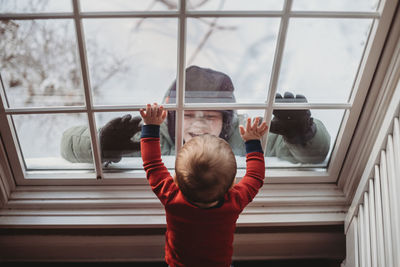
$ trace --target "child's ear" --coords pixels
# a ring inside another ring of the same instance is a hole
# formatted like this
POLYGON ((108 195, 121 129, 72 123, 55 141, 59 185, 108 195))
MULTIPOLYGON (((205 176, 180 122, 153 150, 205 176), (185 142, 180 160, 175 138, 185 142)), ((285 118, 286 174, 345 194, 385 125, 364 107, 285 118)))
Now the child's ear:
POLYGON ((173 180, 176 185, 178 185, 176 177, 176 174, 173 175, 173 180))

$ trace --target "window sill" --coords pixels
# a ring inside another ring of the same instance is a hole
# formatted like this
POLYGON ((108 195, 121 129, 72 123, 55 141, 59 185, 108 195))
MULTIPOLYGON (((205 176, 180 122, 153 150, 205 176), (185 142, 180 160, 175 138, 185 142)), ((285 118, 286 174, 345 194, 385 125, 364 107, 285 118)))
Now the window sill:
MULTIPOLYGON (((150 228, 165 227, 165 216, 163 207, 147 185, 118 187, 106 186, 100 188, 79 187, 79 191, 70 186, 60 187, 36 187, 28 186, 16 188, 0 212, 0 228, 38 228, 45 227, 54 228, 87 227, 150 228)), ((343 224, 347 209, 344 193, 333 184, 306 184, 300 185, 278 184, 268 184, 263 187, 255 198, 239 217, 238 227, 261 226, 325 225, 329 224, 334 225, 343 224)))

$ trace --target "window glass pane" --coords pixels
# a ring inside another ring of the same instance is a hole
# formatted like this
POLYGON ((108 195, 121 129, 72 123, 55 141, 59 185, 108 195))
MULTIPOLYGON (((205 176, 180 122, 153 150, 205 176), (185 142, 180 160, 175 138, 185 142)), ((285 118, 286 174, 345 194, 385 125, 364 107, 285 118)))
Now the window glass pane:
POLYGON ((83 21, 86 35, 86 44, 88 56, 91 85, 93 94, 94 103, 99 105, 116 104, 139 104, 157 102, 161 103, 164 95, 176 77, 177 51, 177 19, 91 19, 83 21))
POLYGON ((0 21, 0 49, 1 53, 0 66, 1 75, 4 85, 6 94, 10 107, 71 106, 84 104, 84 96, 82 84, 82 80, 73 21, 69 20, 9 20, 5 21, 0 21))
POLYGON ((12 118, 14 122, 18 139, 25 162, 27 170, 53 170, 86 169, 93 170, 91 147, 90 134, 88 130, 87 115, 80 113, 75 114, 43 114, 21 115, 13 115, 12 118), (81 164, 72 163, 80 160, 81 164))
POLYGON ((173 10, 177 10, 178 4, 178 0, 159 1, 149 0, 112 0, 114 1, 106 0, 81 0, 81 5, 82 11, 156 11, 173 10))
POLYGON ((350 95, 352 88, 367 40, 372 21, 373 20, 367 19, 291 19, 289 25, 285 49, 284 51, 278 86, 278 92, 291 91, 298 94, 302 94, 306 96, 309 102, 339 102, 346 103, 350 95))
POLYGON ((134 143, 139 144, 140 140, 140 129, 136 129, 135 124, 132 119, 137 116, 140 116, 139 112, 100 112, 95 114, 96 121, 98 129, 102 129, 99 132, 99 140, 102 150, 102 157, 104 161, 109 162, 111 161, 111 164, 102 165, 104 170, 109 170, 125 168, 126 169, 143 169, 140 154, 140 150, 138 146, 134 146, 134 143), (123 117, 130 115, 130 119, 123 117))
POLYGON ((241 0, 210 0, 206 1, 202 0, 188 0, 187 3, 187 9, 194 10, 281 10, 283 6, 283 0, 270 0, 266 1, 264 0, 249 0, 245 1, 241 0))
POLYGON ((0 13, 25 13, 48 12, 72 12, 71 0, 0 0, 0 13))
POLYGON ((285 116, 281 116, 274 111, 274 115, 271 122, 271 126, 267 146, 267 167, 327 167, 333 147, 334 147, 337 136, 344 113, 344 110, 323 110, 315 109, 310 111, 312 122, 305 119, 303 110, 285 110, 285 115, 290 114, 288 117, 297 117, 296 121, 284 120, 285 116))
POLYGON ((263 102, 266 100, 276 44, 279 25, 279 19, 249 18, 204 18, 200 19, 188 19, 188 31, 187 46, 186 50, 187 66, 196 65, 201 67, 208 68, 225 73, 230 77, 234 85, 236 101, 244 103, 263 102))
POLYGON ((302 10, 325 11, 376 11, 378 4, 379 0, 354 0, 350 1, 346 0, 326 0, 322 1, 318 0, 293 0, 292 10, 302 10))

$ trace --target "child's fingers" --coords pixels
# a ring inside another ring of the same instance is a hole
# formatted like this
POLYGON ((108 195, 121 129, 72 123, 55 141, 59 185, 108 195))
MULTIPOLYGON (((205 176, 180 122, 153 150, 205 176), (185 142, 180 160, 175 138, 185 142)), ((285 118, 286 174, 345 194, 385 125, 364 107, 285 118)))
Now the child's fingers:
POLYGON ((157 117, 161 117, 163 113, 164 109, 162 105, 161 104, 157 110, 157 117))
POLYGON ((262 122, 260 125, 260 126, 257 127, 257 131, 258 133, 263 135, 267 129, 268 128, 268 124, 267 126, 266 122, 262 122))
POLYGON ((147 104, 146 107, 146 113, 148 117, 151 117, 152 115, 152 109, 150 104, 147 104))
POLYGON ((145 109, 140 109, 140 116, 141 114, 142 118, 146 118, 146 114, 147 115, 144 110, 145 109))
POLYGON ((251 131, 257 131, 258 123, 259 123, 259 119, 258 117, 254 119, 251 126, 251 131))
POLYGON ((157 103, 153 103, 152 110, 152 116, 157 116, 158 110, 158 104, 157 103))
POLYGON ((266 129, 261 132, 261 136, 263 136, 267 131, 267 129, 266 129))
POLYGON ((261 126, 260 132, 262 136, 263 135, 267 132, 268 128, 268 125, 264 122, 261 126))
POLYGON ((260 126, 257 128, 261 131, 264 131, 268 126, 265 121, 263 122, 262 122, 260 126))
POLYGON ((248 118, 246 124, 246 131, 249 131, 247 132, 251 131, 251 118, 248 118))
POLYGON ((240 134, 243 135, 244 135, 246 131, 245 130, 244 126, 240 125, 239 128, 240 134))
POLYGON ((167 112, 168 111, 164 110, 162 112, 161 118, 164 120, 167 116, 167 112))

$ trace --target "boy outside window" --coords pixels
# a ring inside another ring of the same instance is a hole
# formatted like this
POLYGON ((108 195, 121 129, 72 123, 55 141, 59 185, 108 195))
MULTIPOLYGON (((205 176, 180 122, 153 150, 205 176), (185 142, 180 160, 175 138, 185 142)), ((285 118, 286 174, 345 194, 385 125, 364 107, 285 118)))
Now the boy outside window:
POLYGON ((237 220, 240 213, 254 198, 263 184, 265 173, 264 156, 260 140, 267 131, 268 126, 265 122, 261 123, 259 118, 255 118, 252 123, 249 117, 245 127, 240 126, 239 130, 246 147, 246 161, 247 167, 246 174, 240 182, 235 185, 236 167, 235 157, 230 146, 224 139, 208 134, 193 137, 183 145, 176 157, 174 178, 161 161, 160 136, 160 126, 168 115, 165 109, 155 103, 140 111, 144 124, 141 135, 141 153, 143 164, 150 186, 165 207, 167 224, 165 250, 165 259, 169 266, 188 266, 192 267, 201 266, 230 266, 233 250, 233 238, 237 220))
MULTIPOLYGON (((274 116, 271 121, 268 136, 267 148, 264 154, 268 157, 274 157, 294 163, 320 163, 324 161, 330 150, 331 138, 323 122, 311 116, 311 110, 282 110, 276 109, 272 112, 274 116)), ((227 140, 236 156, 246 156, 245 146, 238 130, 240 124, 245 124, 246 114, 238 114, 236 110, 186 110, 184 114, 183 133, 184 142, 189 141, 192 137, 205 134, 212 134, 227 140)), ((102 162, 106 162, 106 167, 110 163, 119 161, 124 157, 135 157, 140 156, 140 138, 142 121, 139 115, 134 117, 130 114, 112 119, 99 129, 99 136, 102 158, 102 162)), ((225 73, 211 69, 192 65, 186 69, 184 103, 236 103, 235 90, 231 78, 225 73)), ((78 125, 65 130, 61 142, 61 156, 70 162, 93 162, 93 156, 91 146, 91 134, 87 125, 78 125)), ((165 121, 160 126, 160 142, 162 155, 175 155, 175 127, 176 115, 174 110, 169 110, 165 121)), ((307 99, 303 96, 286 92, 283 96, 278 93, 275 98, 275 102, 284 103, 306 103, 307 99)), ((164 95, 163 103, 168 104, 177 103, 176 95, 176 82, 175 80, 164 95)))

